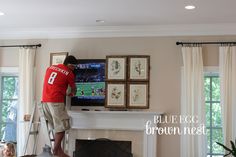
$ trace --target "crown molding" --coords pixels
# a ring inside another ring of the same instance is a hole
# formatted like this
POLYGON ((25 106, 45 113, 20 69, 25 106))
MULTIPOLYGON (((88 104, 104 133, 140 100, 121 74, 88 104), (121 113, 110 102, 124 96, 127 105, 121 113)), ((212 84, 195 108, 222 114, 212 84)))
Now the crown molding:
POLYGON ((202 24, 180 25, 164 25, 132 26, 105 26, 83 27, 66 27, 44 28, 0 28, 0 39, 44 39, 67 38, 90 38, 113 37, 142 37, 151 36, 149 37, 158 36, 189 36, 212 35, 236 35, 236 23, 228 23, 224 24, 202 24))

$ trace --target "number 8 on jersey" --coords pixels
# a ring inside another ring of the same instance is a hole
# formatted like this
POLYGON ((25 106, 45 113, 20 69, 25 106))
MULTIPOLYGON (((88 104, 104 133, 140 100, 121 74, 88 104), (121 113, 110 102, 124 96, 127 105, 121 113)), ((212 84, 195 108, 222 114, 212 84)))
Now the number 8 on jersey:
POLYGON ((55 79, 57 75, 57 73, 56 72, 52 72, 50 75, 49 79, 48 80, 48 84, 52 84, 51 85, 53 84, 55 79))

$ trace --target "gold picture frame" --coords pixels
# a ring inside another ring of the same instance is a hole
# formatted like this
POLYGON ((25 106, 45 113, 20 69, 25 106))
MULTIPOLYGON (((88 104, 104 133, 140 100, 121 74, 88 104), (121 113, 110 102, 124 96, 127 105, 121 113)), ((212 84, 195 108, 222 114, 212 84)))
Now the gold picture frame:
POLYGON ((63 64, 63 63, 65 59, 68 55, 68 52, 57 52, 55 53, 50 53, 50 65, 54 65, 63 64))
POLYGON ((125 108, 126 106, 126 84, 122 82, 106 82, 106 96, 105 107, 110 108, 125 108))
POLYGON ((127 66, 126 68, 127 64, 127 57, 125 56, 106 56, 106 77, 107 81, 124 81, 126 80, 127 66))
POLYGON ((129 82, 127 85, 127 107, 131 109, 148 109, 149 107, 149 82, 129 82))
POLYGON ((139 55, 135 56, 129 56, 128 59, 128 81, 149 81, 150 75, 150 56, 144 55, 139 55))

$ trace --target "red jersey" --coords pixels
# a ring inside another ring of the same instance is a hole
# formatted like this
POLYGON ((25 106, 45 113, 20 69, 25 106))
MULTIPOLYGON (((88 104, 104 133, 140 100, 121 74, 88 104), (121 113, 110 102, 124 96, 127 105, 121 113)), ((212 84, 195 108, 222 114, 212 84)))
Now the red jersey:
POLYGON ((42 97, 42 102, 64 102, 64 99, 66 95, 66 91, 69 84, 71 88, 75 88, 75 76, 71 70, 66 66, 62 64, 58 64, 60 65, 53 65, 48 68, 47 67, 46 73, 44 79, 44 83, 42 97))

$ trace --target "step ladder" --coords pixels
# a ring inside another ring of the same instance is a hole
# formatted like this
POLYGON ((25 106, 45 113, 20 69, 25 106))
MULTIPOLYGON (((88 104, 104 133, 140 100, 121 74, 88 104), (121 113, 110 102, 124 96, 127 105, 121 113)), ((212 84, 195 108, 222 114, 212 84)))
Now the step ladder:
POLYGON ((39 109, 40 107, 41 109, 42 105, 40 102, 39 104, 35 104, 34 108, 33 109, 29 123, 29 127, 26 136, 26 141, 23 148, 24 152, 23 150, 24 155, 26 155, 29 143, 30 136, 32 135, 34 137, 34 141, 33 147, 32 154, 36 155, 36 151, 38 139, 39 132, 42 126, 43 131, 43 135, 45 136, 47 141, 45 142, 49 143, 49 145, 52 149, 55 140, 54 139, 54 135, 52 127, 51 129, 45 117, 45 115, 42 111, 41 113, 42 110, 39 109), (39 110, 39 117, 37 121, 35 121, 36 108, 38 108, 39 110))

